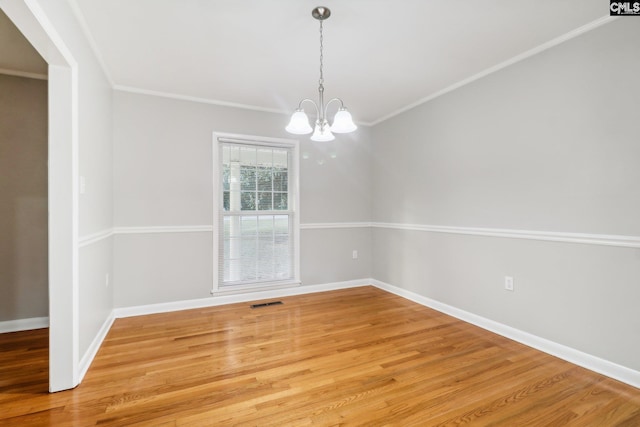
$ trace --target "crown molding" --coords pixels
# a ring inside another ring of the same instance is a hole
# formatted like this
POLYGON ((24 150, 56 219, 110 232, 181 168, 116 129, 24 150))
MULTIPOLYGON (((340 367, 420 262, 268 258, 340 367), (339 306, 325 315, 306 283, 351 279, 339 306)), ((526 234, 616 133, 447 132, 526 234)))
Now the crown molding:
MULTIPOLYGON (((164 98, 219 106, 242 109, 252 111, 263 112, 290 116, 293 110, 285 110, 251 105, 218 100, 166 92, 152 90, 122 85, 113 85, 113 90, 131 93, 164 98)), ((372 123, 355 121, 356 124, 367 127, 372 123)))
MULTIPOLYGON (((400 114, 423 104, 486 76, 530 57, 567 41, 619 18, 607 15, 520 54, 438 91, 394 111, 371 122, 356 122, 360 126, 372 127, 400 114)), ((75 0, 69 0, 70 5, 92 50, 113 90, 193 102, 256 111, 287 115, 291 114, 291 111, 219 100, 152 90, 116 84, 113 79, 104 59, 99 50, 97 44, 90 31, 83 13, 75 0)))
POLYGON ((491 67, 429 95, 371 122, 370 126, 374 126, 394 117, 428 102, 473 82, 540 53, 608 23, 610 23, 620 18, 607 15, 560 36, 491 67))
POLYGON ((290 115, 292 111, 288 111, 277 109, 257 106, 205 98, 166 92, 145 89, 121 85, 113 85, 113 89, 119 91, 146 95, 193 102, 212 105, 236 108, 261 112, 273 113, 277 114, 290 115))

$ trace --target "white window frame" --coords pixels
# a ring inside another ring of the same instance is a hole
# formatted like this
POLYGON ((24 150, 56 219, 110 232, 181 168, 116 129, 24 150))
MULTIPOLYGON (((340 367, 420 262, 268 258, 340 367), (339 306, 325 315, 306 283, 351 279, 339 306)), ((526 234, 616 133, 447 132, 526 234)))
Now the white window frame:
POLYGON ((301 284, 300 277, 300 223, 299 200, 299 140, 217 132, 213 132, 212 156, 213 164, 212 176, 213 180, 213 237, 212 241, 213 251, 213 274, 212 295, 223 295, 298 286, 301 284), (219 258, 220 252, 220 218, 223 207, 223 198, 221 156, 221 145, 225 143, 232 143, 247 144, 257 146, 278 147, 290 149, 292 154, 289 172, 289 211, 292 212, 293 279, 263 283, 245 284, 229 286, 222 286, 219 280, 220 272, 219 258))

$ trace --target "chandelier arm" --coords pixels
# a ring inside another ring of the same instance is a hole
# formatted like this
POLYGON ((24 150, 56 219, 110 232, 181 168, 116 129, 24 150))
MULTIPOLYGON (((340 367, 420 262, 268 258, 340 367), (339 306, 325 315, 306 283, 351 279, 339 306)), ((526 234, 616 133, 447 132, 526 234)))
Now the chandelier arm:
POLYGON ((320 114, 320 111, 318 106, 315 101, 312 100, 308 98, 304 98, 306 99, 303 99, 299 102, 298 107, 299 110, 303 110, 302 106, 304 102, 309 102, 313 104, 316 110, 316 113, 319 118, 320 114))
POLYGON ((328 115, 327 113, 329 105, 333 102, 336 101, 340 103, 340 108, 345 108, 344 105, 344 101, 343 103, 342 99, 336 97, 334 98, 333 98, 327 102, 326 106, 324 106, 324 116, 327 117, 328 115))

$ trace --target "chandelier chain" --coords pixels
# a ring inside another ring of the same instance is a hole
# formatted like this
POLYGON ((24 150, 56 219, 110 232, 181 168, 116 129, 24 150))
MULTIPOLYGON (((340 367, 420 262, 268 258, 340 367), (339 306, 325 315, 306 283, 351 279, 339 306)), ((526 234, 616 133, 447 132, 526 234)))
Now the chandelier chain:
POLYGON ((324 81, 323 76, 323 22, 324 21, 320 20, 320 31, 319 29, 320 35, 320 72, 319 85, 322 86, 324 81))

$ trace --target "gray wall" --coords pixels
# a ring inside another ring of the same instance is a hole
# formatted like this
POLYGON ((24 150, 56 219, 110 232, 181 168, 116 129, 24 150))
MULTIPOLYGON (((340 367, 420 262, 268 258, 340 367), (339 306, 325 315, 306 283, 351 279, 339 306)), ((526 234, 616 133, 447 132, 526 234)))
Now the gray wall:
MULTIPOLYGON (((126 227, 212 225, 212 148, 214 131, 273 137, 292 138, 283 129, 288 119, 285 115, 258 112, 120 91, 114 93, 114 161, 115 227, 126 227)), ((155 233, 116 234, 114 257, 115 302, 118 307, 209 297, 212 284, 212 234, 208 232, 155 233)), ((353 135, 341 136, 332 143, 313 143, 306 136, 300 139, 300 207, 301 223, 353 222, 370 221, 371 204, 369 134, 366 128, 353 135)), ((305 285, 370 277, 371 249, 371 231, 365 227, 322 230, 301 230, 301 278, 305 285), (359 249, 360 259, 352 260, 352 249, 359 249)))
MULTIPOLYGON (((84 178, 85 192, 79 196, 79 237, 84 237, 113 228, 113 127, 112 120, 113 112, 112 101, 113 91, 90 50, 82 53, 83 64, 80 70, 79 87, 79 174, 84 178)), ((80 341, 80 355, 82 356, 96 336, 114 308, 113 265, 113 236, 80 248, 79 253, 79 267, 80 341), (110 282, 107 287, 107 274, 110 282)))
MULTIPOLYGON (((373 218, 378 222, 640 236, 640 146, 637 129, 640 94, 640 46, 628 41, 640 39, 640 27, 634 19, 619 19, 424 104, 373 128, 373 218)), ((377 228, 373 230, 373 277, 453 306, 640 371, 640 317, 636 308, 640 297, 640 249, 377 228), (503 290, 504 275, 515 277, 515 293, 503 290)))
POLYGON ((0 169, 2 176, 0 183, 0 259, 0 321, 23 319, 48 316, 47 186, 47 81, 0 75, 0 169))

